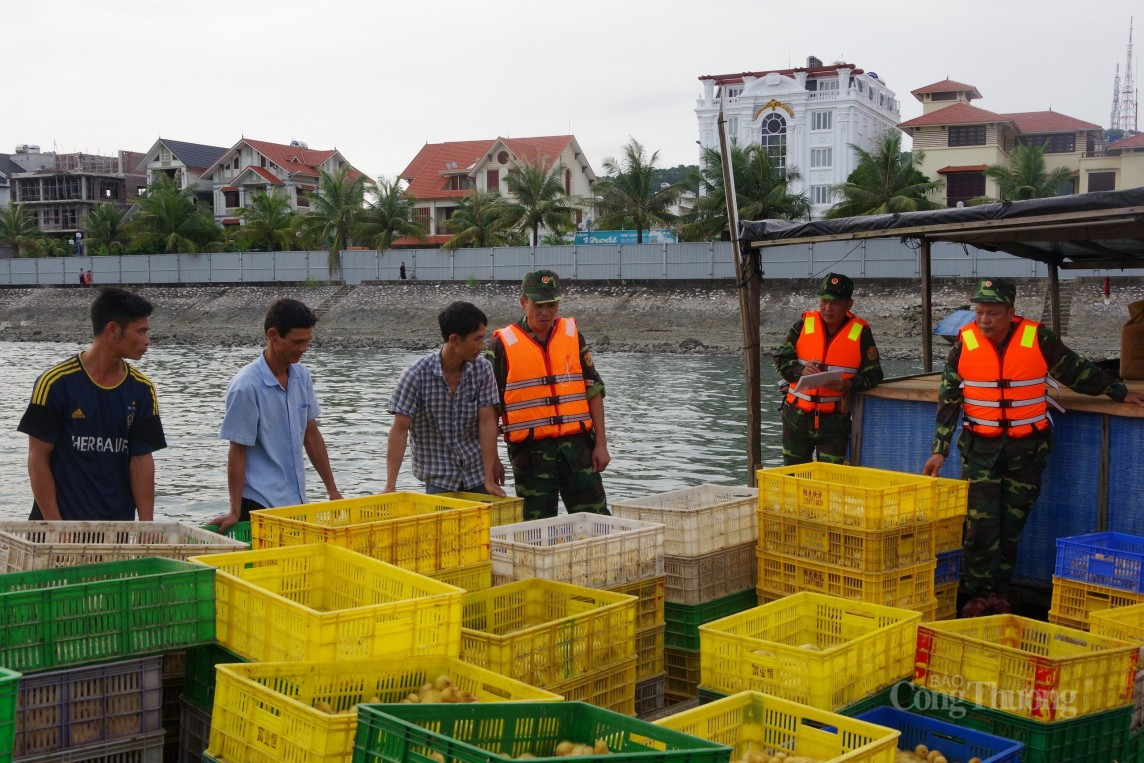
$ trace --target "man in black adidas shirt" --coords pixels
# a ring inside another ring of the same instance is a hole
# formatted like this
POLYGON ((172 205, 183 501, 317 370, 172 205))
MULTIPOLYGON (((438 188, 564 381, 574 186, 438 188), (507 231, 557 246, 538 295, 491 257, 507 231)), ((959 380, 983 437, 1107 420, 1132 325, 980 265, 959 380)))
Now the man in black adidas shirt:
POLYGON ((150 521, 154 519, 155 470, 152 452, 166 446, 154 388, 148 379, 125 360, 139 360, 149 347, 149 317, 153 308, 147 299, 122 289, 105 287, 91 306, 94 339, 90 348, 46 371, 35 383, 32 399, 17 429, 29 436, 28 470, 34 502, 30 519, 65 520, 134 520, 150 521))

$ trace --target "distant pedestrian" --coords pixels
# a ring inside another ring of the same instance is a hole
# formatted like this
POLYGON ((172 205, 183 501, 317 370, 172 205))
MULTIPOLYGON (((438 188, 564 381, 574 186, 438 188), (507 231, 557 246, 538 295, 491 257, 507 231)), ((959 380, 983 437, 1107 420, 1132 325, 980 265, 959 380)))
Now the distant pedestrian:
POLYGON ((87 280, 85 271, 82 267, 79 272, 79 281, 78 281, 80 285, 85 285, 87 282, 87 280))
POLYGON ((93 275, 92 270, 88 269, 85 275, 85 281, 86 285, 91 286, 93 283, 93 275))
POLYGON ((1110 277, 1106 275, 1103 285, 1103 292, 1104 304, 1106 305, 1110 304, 1110 277))
POLYGON ((400 267, 399 274, 400 280, 406 280, 407 278, 406 265, 404 261, 402 261, 400 267))

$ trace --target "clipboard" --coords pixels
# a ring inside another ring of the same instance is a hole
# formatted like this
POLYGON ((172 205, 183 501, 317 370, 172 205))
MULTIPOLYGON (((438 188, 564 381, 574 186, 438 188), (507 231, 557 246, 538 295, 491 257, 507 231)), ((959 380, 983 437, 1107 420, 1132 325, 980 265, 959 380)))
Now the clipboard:
POLYGON ((802 376, 798 382, 798 387, 816 387, 823 386, 828 383, 842 380, 843 376, 843 372, 839 370, 833 370, 802 376))

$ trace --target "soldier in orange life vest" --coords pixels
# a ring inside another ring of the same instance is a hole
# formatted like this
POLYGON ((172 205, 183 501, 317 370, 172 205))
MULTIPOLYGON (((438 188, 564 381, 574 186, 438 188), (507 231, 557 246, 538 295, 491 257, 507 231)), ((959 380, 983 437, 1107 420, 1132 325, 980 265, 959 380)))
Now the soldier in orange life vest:
POLYGON ((568 512, 608 513, 601 474, 610 462, 604 423, 604 386, 575 320, 557 316, 561 294, 558 276, 550 270, 527 273, 522 282, 521 305, 525 314, 522 320, 495 332, 489 351, 501 399, 501 426, 508 448, 517 496, 524 498, 524 516, 526 520, 557 516, 557 498, 561 497, 568 512))
POLYGON ((844 463, 847 453, 851 431, 850 398, 852 392, 870 389, 882 381, 883 376, 877 348, 869 324, 851 313, 853 282, 845 275, 830 273, 824 278, 819 291, 819 306, 817 310, 805 312, 787 333, 786 340, 773 356, 777 372, 785 381, 786 393, 782 411, 782 440, 784 465, 792 465, 812 462, 816 449, 819 462, 844 463), (825 372, 837 372, 822 382, 812 387, 802 377, 825 372))
POLYGON ((1144 406, 1144 394, 1128 391, 1124 384, 1074 353, 1043 325, 1015 315, 1016 285, 1003 279, 980 279, 974 302, 975 321, 963 327, 948 357, 939 388, 936 432, 931 454, 922 473, 936 477, 944 464, 959 417, 963 428, 958 443, 962 459, 962 477, 969 481, 961 591, 963 617, 1010 613, 1008 590, 1017 556, 1019 535, 1039 493, 1043 474, 1052 445, 1052 422, 1046 405, 1049 376, 1083 395, 1106 395, 1116 401, 1144 406))

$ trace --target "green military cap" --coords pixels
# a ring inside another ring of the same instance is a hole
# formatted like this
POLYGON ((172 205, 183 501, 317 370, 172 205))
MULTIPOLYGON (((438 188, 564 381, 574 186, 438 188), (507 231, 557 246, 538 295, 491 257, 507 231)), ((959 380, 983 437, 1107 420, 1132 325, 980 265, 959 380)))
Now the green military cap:
POLYGON ((525 274, 522 283, 522 294, 538 303, 549 303, 561 301, 562 295, 557 274, 550 270, 540 270, 525 274))
POLYGON ((1011 306, 1015 305, 1016 285, 1007 280, 998 278, 983 278, 978 281, 977 293, 970 301, 976 303, 1001 303, 1011 306))
POLYGON ((829 273, 822 281, 818 295, 820 299, 832 300, 839 299, 844 300, 851 299, 853 291, 853 283, 851 279, 845 275, 833 273, 829 273))

